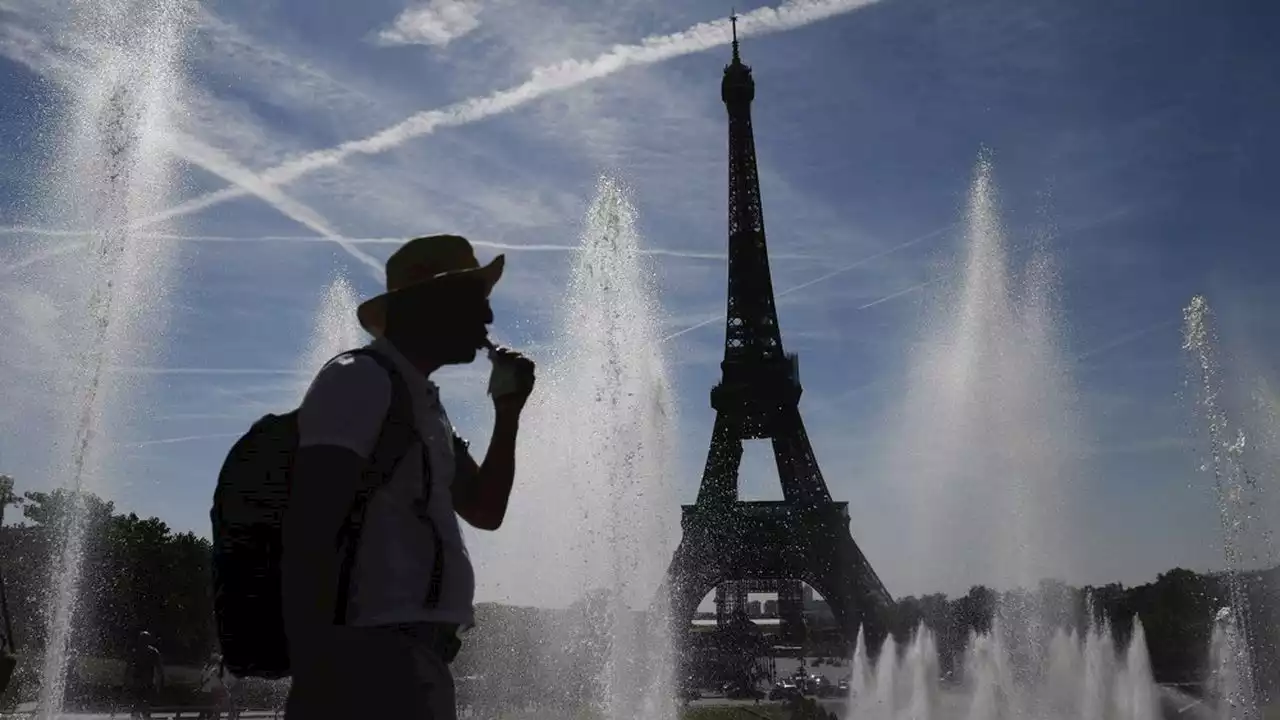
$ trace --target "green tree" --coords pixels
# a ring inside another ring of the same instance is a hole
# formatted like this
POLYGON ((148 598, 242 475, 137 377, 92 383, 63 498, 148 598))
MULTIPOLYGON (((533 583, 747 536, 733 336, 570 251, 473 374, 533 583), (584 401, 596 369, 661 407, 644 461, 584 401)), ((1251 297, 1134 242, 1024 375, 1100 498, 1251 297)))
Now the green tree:
POLYGON ((4 474, 0 474, 0 525, 4 525, 5 511, 8 506, 16 506, 22 504, 22 498, 17 495, 14 490, 15 484, 13 477, 4 474))

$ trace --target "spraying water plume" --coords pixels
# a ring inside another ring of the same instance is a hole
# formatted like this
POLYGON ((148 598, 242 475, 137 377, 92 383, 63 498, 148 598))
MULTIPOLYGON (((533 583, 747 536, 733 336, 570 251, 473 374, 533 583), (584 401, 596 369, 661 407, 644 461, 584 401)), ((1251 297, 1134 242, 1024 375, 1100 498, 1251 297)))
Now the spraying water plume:
MULTIPOLYGON (((1055 314, 1055 280, 1047 248, 1037 248, 1019 269, 1002 223, 991 161, 983 156, 975 168, 965 215, 966 250, 958 283, 938 299, 923 338, 913 351, 906 399, 884 463, 893 477, 903 477, 912 496, 912 528, 902 536, 920 559, 918 583, 964 588, 974 582, 1009 587, 1034 587, 1043 578, 1073 570, 1069 530, 1075 526, 1068 501, 1081 454, 1073 385, 1063 360, 1055 314)), ((1075 634, 1053 624, 1069 612, 1052 593, 1006 593, 996 602, 990 631, 972 634, 955 682, 941 687, 936 642, 927 628, 920 627, 902 651, 888 640, 872 665, 862 644, 856 649, 851 687, 863 689, 851 699, 850 717, 901 720, 921 718, 1105 718, 1109 720, 1154 720, 1158 715, 1144 636, 1139 622, 1127 647, 1118 653, 1106 626, 1075 634)))
POLYGON ((1014 720, 1033 717, 1043 720, 1158 720, 1161 716, 1158 688, 1152 676, 1143 626, 1135 617, 1131 639, 1126 648, 1117 650, 1108 624, 1092 626, 1079 635, 1074 630, 1056 629, 1043 657, 1038 658, 1031 673, 1026 660, 1011 645, 1007 630, 997 619, 989 632, 972 632, 958 671, 945 686, 939 681, 939 661, 936 641, 931 630, 921 625, 901 650, 889 637, 873 663, 860 639, 853 661, 847 720, 1014 720))
MULTIPOLYGON (((179 0, 108 0, 74 5, 61 31, 91 47, 93 72, 71 85, 58 159, 48 172, 41 215, 58 218, 61 225, 95 228, 94 234, 81 250, 41 269, 29 268, 25 278, 32 287, 48 293, 60 311, 50 334, 60 356, 52 361, 47 394, 69 409, 55 467, 64 487, 78 500, 90 475, 101 475, 110 462, 108 428, 122 426, 130 388, 109 368, 155 358, 167 311, 166 298, 173 257, 172 244, 156 237, 136 235, 131 226, 172 203, 176 168, 166 148, 174 127, 169 117, 182 84, 181 62, 190 21, 188 4, 179 0)), ((86 532, 83 502, 74 502, 55 547, 47 599, 47 631, 39 700, 40 713, 48 718, 61 709, 70 664, 93 619, 77 616, 86 532)))
POLYGON ((1259 490, 1255 475, 1246 467, 1245 458, 1250 438, 1230 417, 1225 404, 1222 372, 1217 353, 1218 342, 1208 301, 1198 294, 1184 310, 1184 348, 1190 361, 1189 383, 1194 388, 1197 415, 1203 424, 1208 443, 1208 457, 1204 467, 1212 476, 1222 530, 1229 605, 1219 613, 1212 643, 1214 671, 1220 684, 1222 707, 1227 709, 1231 718, 1255 718, 1259 714, 1252 648, 1255 641, 1249 601, 1243 576, 1251 545, 1260 539, 1267 542, 1270 538, 1257 527, 1265 520, 1254 515, 1252 504, 1259 490))
MULTIPOLYGON (((585 219, 552 352, 526 413, 529 438, 521 443, 522 486, 513 494, 508 523, 492 542, 504 557, 490 562, 499 595, 545 607, 569 607, 570 630, 550 630, 542 645, 548 650, 541 662, 548 667, 591 667, 577 698, 602 717, 619 720, 673 718, 670 645, 665 622, 646 611, 661 581, 675 535, 674 466, 678 428, 668 370, 662 351, 660 316, 652 272, 642 254, 634 209, 618 182, 603 177, 585 219)), ((556 671, 542 675, 557 686, 566 685, 566 674, 556 671)), ((539 688, 550 696, 561 688, 539 688)))
POLYGON ((918 583, 960 589, 976 581, 992 585, 1032 587, 1043 577, 1071 570, 1066 531, 1072 526, 1066 500, 1080 454, 1072 384, 1065 368, 1054 323, 1053 280, 1046 257, 1038 253, 1018 276, 1014 273, 1000 217, 992 164, 984 157, 975 168, 965 218, 967 247, 958 284, 939 298, 922 339, 912 353, 905 401, 887 448, 884 464, 890 476, 906 479, 914 516, 907 542, 916 542, 915 555, 930 561, 919 563, 918 583))
POLYGON ((334 279, 326 289, 318 308, 310 341, 301 362, 300 373, 305 378, 299 396, 304 393, 311 379, 324 363, 340 353, 362 346, 367 337, 357 318, 358 298, 349 281, 341 275, 334 279))

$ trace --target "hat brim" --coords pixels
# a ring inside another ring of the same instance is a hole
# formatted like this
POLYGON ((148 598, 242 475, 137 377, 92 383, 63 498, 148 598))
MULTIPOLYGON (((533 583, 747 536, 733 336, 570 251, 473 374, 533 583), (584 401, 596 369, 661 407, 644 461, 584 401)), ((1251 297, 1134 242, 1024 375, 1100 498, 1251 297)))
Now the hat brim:
POLYGON ((381 337, 385 331, 387 318, 387 309, 391 298, 406 291, 419 289, 441 279, 468 276, 475 276, 484 283, 486 296, 491 293, 493 288, 502 276, 505 264, 505 257, 499 254, 487 264, 476 268, 442 273, 424 282, 384 293, 364 301, 357 309, 357 319, 366 332, 375 337, 381 337))

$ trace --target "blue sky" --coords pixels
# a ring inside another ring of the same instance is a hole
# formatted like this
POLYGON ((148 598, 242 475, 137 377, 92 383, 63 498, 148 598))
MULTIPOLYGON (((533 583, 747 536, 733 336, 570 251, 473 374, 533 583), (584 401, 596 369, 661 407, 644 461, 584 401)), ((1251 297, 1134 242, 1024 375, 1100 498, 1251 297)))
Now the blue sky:
MULTIPOLYGON (((952 581, 931 587, 918 569, 947 565, 959 547, 911 557, 900 542, 903 480, 878 473, 887 421, 904 397, 909 357, 965 251, 959 224, 978 157, 989 152, 1014 262, 1043 235, 1057 271, 1057 333, 1082 424, 1075 565, 1043 569, 1076 582, 1141 582, 1172 566, 1216 567, 1221 557, 1210 479, 1203 474, 1185 392, 1178 320, 1192 293, 1207 292, 1223 317, 1223 340, 1253 361, 1230 377, 1246 389, 1271 377, 1277 344, 1273 189, 1278 181, 1277 9, 1265 2, 1154 4, 1078 1, 821 0, 774 6, 742 3, 743 54, 758 81, 754 117, 775 289, 805 286, 778 301, 785 344, 802 356, 808 431, 834 496, 852 501, 853 532, 893 593, 964 589, 952 581)), ((693 500, 712 426, 708 401, 723 340, 726 130, 717 84, 728 55, 725 6, 708 2, 546 2, 539 0, 379 0, 363 3, 225 0, 192 11, 170 90, 164 152, 174 175, 163 209, 233 187, 226 200, 168 220, 171 267, 156 274, 164 332, 111 377, 130 377, 130 393, 109 425, 110 457, 88 482, 128 509, 204 533, 212 483, 229 441, 258 415, 295 404, 307 380, 303 366, 326 286, 342 274, 362 297, 378 290, 375 273, 332 238, 378 263, 393 250, 392 238, 456 231, 508 253, 508 273, 495 299, 500 337, 533 349, 547 344, 585 209, 601 172, 628 185, 659 282, 667 353, 680 401, 679 502, 693 500), (332 150, 388 130, 377 153, 332 150)), ((63 217, 50 217, 45 170, 57 160, 76 87, 92 75, 95 35, 78 31, 63 4, 37 0, 0 0, 0 289, 5 370, 0 465, 26 489, 50 486, 61 399, 32 372, 67 352, 41 332, 62 307, 49 279, 79 257, 55 231, 77 228, 63 217)), ((484 445, 483 364, 446 375, 455 421, 484 445)), ((775 498, 764 456, 750 449, 743 482, 745 496, 775 498)))

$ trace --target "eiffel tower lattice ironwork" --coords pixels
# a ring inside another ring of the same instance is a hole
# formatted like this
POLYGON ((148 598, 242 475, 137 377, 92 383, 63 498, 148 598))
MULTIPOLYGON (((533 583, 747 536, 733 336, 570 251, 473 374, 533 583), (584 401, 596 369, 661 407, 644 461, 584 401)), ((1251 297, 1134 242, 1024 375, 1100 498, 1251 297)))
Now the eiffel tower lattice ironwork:
MULTIPOLYGON (((697 502, 682 507, 682 539, 669 566, 665 590, 677 632, 685 632, 706 593, 717 589, 717 614, 722 626, 728 619, 727 604, 744 610, 747 591, 777 590, 780 606, 798 603, 800 581, 812 586, 827 601, 847 642, 852 642, 861 624, 873 638, 884 634, 885 612, 894 602, 849 532, 848 503, 832 501, 797 408, 801 394, 797 356, 784 353, 769 267, 750 111, 755 89, 751 71, 740 59, 735 20, 732 62, 725 67, 721 91, 729 116, 729 230, 726 338, 721 382, 711 390, 711 403, 717 415, 697 502), (744 440, 771 440, 784 497, 782 501, 740 501, 738 482, 744 440)), ((798 618, 799 608, 779 607, 786 636, 788 618, 798 618)))

